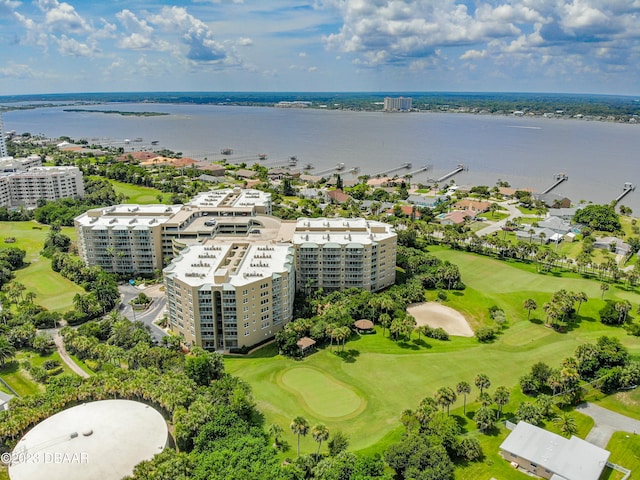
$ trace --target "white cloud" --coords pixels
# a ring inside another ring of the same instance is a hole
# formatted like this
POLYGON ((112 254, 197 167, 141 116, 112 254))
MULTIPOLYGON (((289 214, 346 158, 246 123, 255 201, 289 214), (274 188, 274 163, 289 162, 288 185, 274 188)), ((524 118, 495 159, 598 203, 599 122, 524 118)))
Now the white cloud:
POLYGON ((70 38, 63 34, 57 41, 60 53, 64 55, 73 56, 90 57, 97 53, 98 51, 95 45, 89 45, 85 43, 82 43, 73 38, 70 38))
POLYGON ((465 60, 469 60, 478 59, 486 57, 487 53, 487 51, 485 50, 481 50, 472 49, 465 51, 460 57, 460 59, 465 60))
POLYGON ((45 18, 44 25, 50 31, 56 33, 87 33, 91 30, 89 24, 78 14, 73 6, 65 2, 60 3, 56 0, 38 0, 38 7, 45 13, 45 18))
POLYGON ((118 47, 126 49, 148 49, 154 46, 158 46, 158 42, 154 42, 154 29, 144 20, 139 20, 134 13, 127 9, 117 12, 116 17, 125 30, 129 34, 119 38, 118 47))
POLYGON ((163 29, 165 32, 169 31, 179 33, 183 42, 188 48, 186 54, 186 58, 191 61, 197 63, 237 63, 225 46, 214 38, 213 33, 205 23, 187 12, 186 8, 174 6, 172 7, 163 7, 160 14, 150 16, 149 21, 163 29))
POLYGON ((15 78, 22 79, 34 77, 34 73, 29 65, 10 62, 7 66, 0 68, 0 78, 15 78))

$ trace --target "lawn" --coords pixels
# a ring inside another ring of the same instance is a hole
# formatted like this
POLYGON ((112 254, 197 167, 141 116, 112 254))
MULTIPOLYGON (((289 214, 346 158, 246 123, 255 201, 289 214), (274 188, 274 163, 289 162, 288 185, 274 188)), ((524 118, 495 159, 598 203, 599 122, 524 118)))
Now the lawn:
MULTIPOLYGON (((421 399, 443 386, 453 387, 462 379, 472 384, 476 373, 486 373, 492 381, 491 393, 500 384, 517 391, 517 381, 536 361, 544 361, 556 368, 580 344, 605 334, 619 337, 634 355, 640 354, 640 344, 623 330, 605 326, 596 320, 598 310, 605 304, 600 298, 599 283, 576 276, 570 278, 537 274, 534 266, 503 262, 487 257, 435 247, 433 254, 458 265, 467 288, 464 292, 450 292, 445 304, 462 312, 473 327, 489 323, 488 308, 495 304, 506 310, 509 326, 493 344, 479 344, 474 338, 454 338, 446 342, 414 337, 410 342, 396 343, 382 335, 380 328, 372 335, 353 336, 340 353, 322 349, 302 360, 293 360, 277 355, 272 345, 247 358, 226 358, 227 369, 251 384, 260 410, 264 413, 267 424, 277 423, 285 429, 285 439, 293 446, 296 440, 288 428, 292 418, 302 414, 313 424, 323 422, 333 431, 342 430, 349 436, 353 450, 370 453, 379 452, 398 439, 402 429, 399 419, 403 410, 415 408, 421 399), (532 312, 532 322, 521 305, 526 298, 534 298, 540 307, 556 291, 562 289, 586 292, 590 300, 582 305, 577 324, 567 333, 559 333, 543 325, 544 314, 539 310, 532 312), (326 389, 338 384, 336 413, 332 419, 321 405, 326 400, 326 389), (350 390, 367 401, 364 409, 355 411, 355 398, 350 390), (292 369, 303 369, 291 382, 287 373, 292 369), (354 408, 347 422, 337 415, 354 408), (283 374, 287 382, 286 388, 281 387, 283 374), (306 381, 303 374, 312 372, 306 381)), ((639 294, 612 286, 605 298, 628 298, 635 305, 640 299, 639 294)), ((474 402, 479 392, 475 388, 467 400, 469 412, 479 407, 474 402)), ((313 451, 316 446, 311 438, 304 438, 302 445, 303 452, 313 451)), ((513 478, 514 473, 507 464, 502 478, 513 478)), ((515 411, 518 401, 514 393, 514 399, 505 411, 515 411)), ((578 419, 586 430, 589 420, 578 419)), ((462 398, 452 407, 461 409, 462 398)), ((429 292, 428 298, 435 299, 435 292, 429 292)), ((466 478, 479 478, 471 472, 466 478)), ((496 445, 485 445, 490 449, 496 445)))
POLYGON ((25 396, 41 392, 45 388, 33 380, 30 376, 27 371, 20 367, 19 362, 11 362, 4 365, 0 370, 0 377, 20 396, 25 396))
MULTIPOLYGON (((24 284, 28 291, 33 291, 37 296, 35 302, 51 310, 63 312, 69 309, 72 305, 73 296, 77 293, 84 293, 83 289, 50 269, 50 260, 38 254, 42 249, 49 230, 48 226, 32 221, 25 222, 0 222, 0 239, 14 237, 17 242, 9 244, 2 244, 8 246, 14 246, 23 249, 27 252, 25 260, 29 265, 15 272, 15 279, 24 284)), ((75 229, 65 226, 61 231, 75 242, 76 236, 75 229)))
POLYGON ((607 450, 611 451, 610 462, 611 462, 627 469, 633 470, 629 480, 640 479, 640 435, 629 432, 615 432, 607 446, 607 450))
MULTIPOLYGON (((163 203, 169 199, 170 195, 153 188, 125 183, 109 179, 109 181, 113 186, 116 194, 123 194, 126 198, 124 203, 137 204, 152 204, 163 203), (160 202, 158 199, 158 194, 163 198, 160 202)), ((94 177, 98 179, 102 177, 94 177)))

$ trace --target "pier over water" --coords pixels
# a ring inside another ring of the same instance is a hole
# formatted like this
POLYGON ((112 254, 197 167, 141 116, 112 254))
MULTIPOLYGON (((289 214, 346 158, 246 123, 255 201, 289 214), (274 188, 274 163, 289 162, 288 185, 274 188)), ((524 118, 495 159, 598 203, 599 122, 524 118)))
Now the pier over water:
POLYGON ((436 183, 439 183, 450 178, 451 177, 463 171, 467 170, 467 166, 466 168, 463 164, 458 164, 458 166, 452 171, 446 174, 435 180, 436 183))
POLYGON ((555 182, 552 185, 541 192, 542 194, 546 194, 549 193, 563 182, 568 181, 568 176, 564 173, 557 173, 554 178, 555 182))
POLYGON ((613 202, 616 204, 626 196, 626 195, 635 190, 635 185, 629 182, 626 182, 623 187, 623 192, 616 197, 613 202))

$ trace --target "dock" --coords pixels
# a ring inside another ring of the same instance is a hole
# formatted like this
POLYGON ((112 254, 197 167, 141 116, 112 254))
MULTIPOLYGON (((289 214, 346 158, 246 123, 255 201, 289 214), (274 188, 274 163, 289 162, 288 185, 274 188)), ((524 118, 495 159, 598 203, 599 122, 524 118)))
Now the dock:
POLYGON ((334 167, 327 169, 315 172, 314 171, 314 175, 320 175, 327 174, 335 172, 339 172, 345 169, 345 164, 343 163, 339 163, 334 166, 334 167))
POLYGON ((626 195, 635 190, 635 185, 629 182, 626 182, 623 187, 623 189, 622 193, 615 198, 613 202, 615 204, 616 204, 626 196, 626 195))
POLYGON ((559 173, 554 176, 555 183, 554 183, 549 187, 541 192, 541 194, 545 194, 549 193, 562 183, 568 180, 568 176, 564 173, 559 173))
POLYGON ((404 175, 406 176, 413 176, 419 173, 428 171, 432 169, 432 165, 425 165, 404 175))
POLYGON ((372 179, 374 177, 380 177, 388 175, 390 173, 404 169, 409 169, 413 166, 412 165, 411 163, 404 163, 399 166, 394 168, 393 168, 371 175, 372 179))
POLYGON ((467 166, 466 168, 463 164, 458 164, 456 168, 450 172, 435 180, 436 184, 446 180, 463 171, 467 170, 467 166))

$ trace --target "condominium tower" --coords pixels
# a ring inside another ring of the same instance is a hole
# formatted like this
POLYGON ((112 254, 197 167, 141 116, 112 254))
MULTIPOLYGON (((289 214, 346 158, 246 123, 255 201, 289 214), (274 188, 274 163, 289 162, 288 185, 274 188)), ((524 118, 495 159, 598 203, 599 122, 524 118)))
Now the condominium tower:
POLYGON ((384 111, 408 111, 412 109, 412 98, 407 98, 400 96, 402 97, 384 97, 384 105, 383 107, 384 111))
POLYGON ((378 291, 395 283, 395 272, 397 235, 390 224, 358 218, 311 218, 298 219, 292 241, 296 251, 297 289, 303 291, 320 288, 327 290, 336 290, 354 287, 372 291, 378 291))
POLYGON ((23 206, 34 209, 38 204, 38 200, 47 200, 51 201, 63 198, 80 198, 84 196, 84 183, 82 173, 78 167, 66 166, 59 166, 55 167, 34 167, 26 169, 0 173, 0 206, 11 207, 23 206))
POLYGON ((198 345, 204 348, 225 350, 250 346, 272 338, 292 317, 295 288, 293 260, 294 250, 290 244, 254 243, 245 240, 226 242, 208 242, 203 245, 187 247, 164 271, 165 292, 168 300, 168 314, 170 329, 181 336, 188 345, 198 345))

